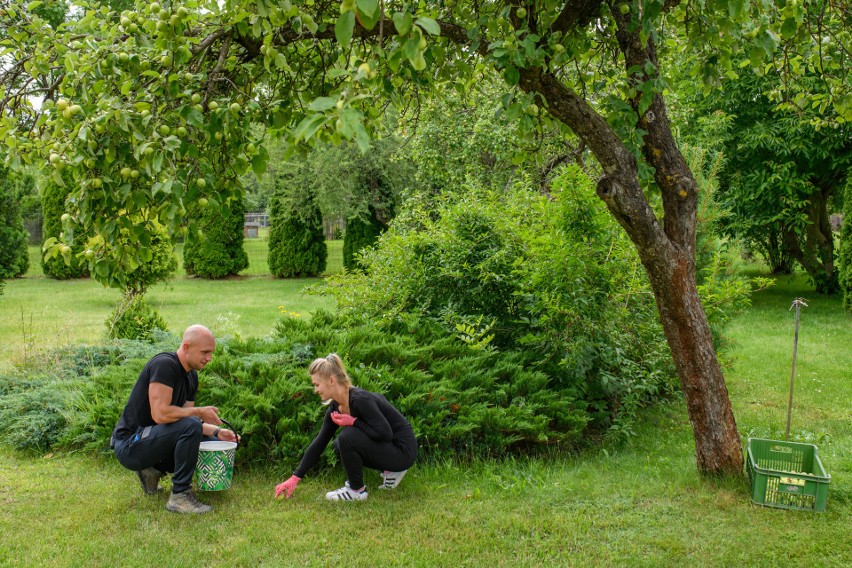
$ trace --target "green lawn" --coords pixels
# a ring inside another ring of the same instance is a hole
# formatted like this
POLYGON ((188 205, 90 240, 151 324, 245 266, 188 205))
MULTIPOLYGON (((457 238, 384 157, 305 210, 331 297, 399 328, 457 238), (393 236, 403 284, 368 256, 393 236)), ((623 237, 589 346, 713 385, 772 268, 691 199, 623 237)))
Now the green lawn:
MULTIPOLYGON (((21 566, 367 566, 787 566, 844 567, 852 565, 852 422, 849 418, 852 383, 849 349, 852 319, 840 309, 839 300, 810 295, 802 279, 784 280, 756 296, 753 307, 731 323, 726 375, 740 434, 783 435, 792 357, 793 315, 787 308, 795 296, 807 296, 810 305, 802 313, 792 435, 815 440, 831 479, 826 513, 813 513, 760 507, 750 503, 746 478, 718 481, 701 479, 695 468, 694 445, 684 403, 680 399, 644 411, 635 438, 626 447, 602 449, 580 455, 556 455, 551 459, 512 459, 496 462, 420 461, 392 494, 374 490, 379 476, 367 476, 370 498, 364 503, 326 503, 322 495, 344 481, 340 470, 304 480, 291 501, 272 500, 273 486, 290 475, 295 463, 273 463, 251 470, 238 467, 232 489, 200 497, 214 506, 214 513, 199 517, 176 516, 164 510, 166 495, 144 497, 134 475, 112 459, 76 453, 27 456, 0 449, 0 565, 21 566)), ((210 302, 219 313, 228 311, 226 297, 209 288, 210 302)))
MULTIPOLYGON (((245 249, 250 258, 250 268, 238 277, 216 281, 186 277, 182 267, 182 252, 178 246, 179 267, 174 280, 151 287, 146 297, 164 318, 170 330, 179 333, 188 326, 198 322, 206 325, 218 335, 264 336, 270 333, 283 310, 305 316, 319 309, 334 309, 334 302, 329 298, 301 293, 306 286, 317 283, 321 279, 275 279, 269 275, 265 259, 266 239, 246 239, 245 249)), ((42 275, 38 259, 38 247, 30 247, 31 265, 26 277, 6 281, 5 293, 0 296, 0 319, 5 323, 0 328, 0 370, 39 354, 43 349, 79 342, 95 342, 103 337, 106 319, 120 298, 119 290, 106 288, 89 278, 58 282, 42 275)), ((330 259, 339 259, 329 263, 328 273, 340 271, 342 266, 342 241, 331 241, 329 245, 330 259)))

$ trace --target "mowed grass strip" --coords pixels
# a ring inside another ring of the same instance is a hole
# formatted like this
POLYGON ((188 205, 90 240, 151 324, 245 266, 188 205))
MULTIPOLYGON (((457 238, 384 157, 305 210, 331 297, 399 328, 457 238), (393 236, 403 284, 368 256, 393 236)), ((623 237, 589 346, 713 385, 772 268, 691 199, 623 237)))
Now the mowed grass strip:
MULTIPOLYGON (((113 311, 121 295, 119 290, 107 288, 89 278, 60 281, 49 279, 42 274, 38 260, 38 247, 31 247, 31 267, 26 277, 9 280, 0 301, 0 370, 39 356, 47 349, 83 342, 90 343, 102 340, 108 315, 113 311)), ((264 261, 262 274, 239 276, 221 280, 209 280, 185 277, 181 262, 175 279, 151 287, 145 298, 165 320, 170 330, 176 333, 195 323, 207 325, 218 335, 264 336, 272 332, 275 322, 285 312, 306 317, 318 309, 334 309, 334 302, 330 298, 302 293, 306 286, 321 282, 320 278, 276 279, 269 275, 264 261)), ((258 249, 267 245, 259 239, 246 239, 246 249, 258 249)), ((330 251, 343 249, 341 240, 329 243, 330 251)), ((342 264, 330 268, 340 271, 342 264)))
POLYGON ((591 455, 465 463, 427 461, 416 465, 396 491, 376 491, 379 478, 374 472, 366 477, 370 497, 365 503, 332 503, 324 501, 324 493, 343 484, 340 470, 305 478, 291 500, 273 500, 274 485, 289 475, 292 464, 275 464, 251 470, 237 466, 231 490, 199 496, 215 507, 211 515, 180 517, 164 510, 167 495, 143 496, 135 476, 110 458, 75 455, 24 457, 0 449, 2 515, 0 529, 7 536, 0 545, 0 564, 15 566, 46 565, 69 566, 148 566, 154 557, 160 566, 226 565, 231 566, 591 566, 778 566, 802 563, 817 566, 847 566, 852 559, 848 544, 849 502, 834 504, 823 514, 769 509, 750 504, 744 480, 702 480, 695 471, 692 443, 683 403, 676 402, 646 414, 636 443, 629 448, 591 455))
MULTIPOLYGON (((751 503, 747 478, 723 480, 702 479, 695 469, 694 444, 684 403, 679 399, 644 410, 631 443, 577 455, 553 449, 552 458, 458 461, 449 456, 434 456, 415 465, 398 490, 388 493, 376 490, 378 474, 366 475, 370 498, 364 503, 327 503, 323 494, 343 483, 340 469, 306 477, 290 501, 273 501, 273 487, 291 474, 294 463, 271 463, 251 469, 238 464, 232 489, 200 496, 215 507, 213 514, 197 517, 176 516, 164 510, 166 495, 144 497, 134 474, 120 467, 112 457, 59 453, 31 457, 0 447, 0 565, 99 566, 186 566, 209 565, 246 566, 726 566, 852 566, 849 530, 852 511, 852 435, 848 418, 852 391, 852 365, 848 364, 850 317, 841 310, 838 299, 813 296, 802 314, 792 436, 813 439, 832 478, 825 514, 760 507, 751 503)), ((792 298, 809 295, 800 276, 756 294, 753 306, 730 324, 726 376, 743 444, 749 433, 784 433, 792 351, 792 298)), ((227 313, 230 299, 211 282, 209 302, 216 313, 227 313)))

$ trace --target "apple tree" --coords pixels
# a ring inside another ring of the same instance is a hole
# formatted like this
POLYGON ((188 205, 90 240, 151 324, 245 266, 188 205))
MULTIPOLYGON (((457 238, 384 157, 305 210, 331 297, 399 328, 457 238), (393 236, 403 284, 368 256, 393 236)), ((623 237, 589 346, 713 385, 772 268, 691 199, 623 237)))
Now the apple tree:
POLYGON ((851 121, 848 8, 841 0, 500 0, 485 2, 466 0, 171 0, 135 3, 135 9, 118 12, 82 0, 78 17, 54 30, 33 13, 38 0, 26 6, 1 0, 0 27, 10 30, 0 44, 3 65, 0 95, 0 139, 8 149, 8 162, 46 160, 53 151, 74 177, 68 215, 105 245, 128 233, 143 246, 121 250, 100 245, 89 260, 93 275, 103 281, 117 282, 144 257, 155 220, 173 233, 182 232, 186 207, 204 197, 214 207, 230 197, 245 170, 265 171, 263 136, 281 136, 293 146, 315 140, 353 140, 367 151, 371 129, 389 104, 413 113, 435 87, 450 85, 462 91, 495 72, 505 80, 504 113, 531 131, 551 132, 550 123, 568 127, 600 164, 597 193, 636 247, 650 281, 680 380, 694 433, 698 469, 705 473, 740 474, 742 449, 723 376, 695 283, 696 183, 676 143, 667 110, 668 66, 689 63, 697 83, 713 89, 739 73, 764 72, 777 61, 787 80, 777 102, 826 105, 839 120, 851 121), (796 85, 797 76, 815 70, 831 86, 814 94, 796 85), (651 194, 659 195, 660 211, 651 206, 651 194))

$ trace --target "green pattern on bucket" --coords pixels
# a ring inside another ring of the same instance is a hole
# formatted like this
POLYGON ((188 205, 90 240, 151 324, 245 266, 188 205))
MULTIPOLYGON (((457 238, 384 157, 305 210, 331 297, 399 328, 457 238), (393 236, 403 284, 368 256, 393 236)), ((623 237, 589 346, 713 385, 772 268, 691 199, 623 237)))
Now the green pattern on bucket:
POLYGON ((194 477, 197 490, 204 491, 216 491, 229 489, 232 481, 236 443, 227 449, 205 450, 202 442, 194 477))

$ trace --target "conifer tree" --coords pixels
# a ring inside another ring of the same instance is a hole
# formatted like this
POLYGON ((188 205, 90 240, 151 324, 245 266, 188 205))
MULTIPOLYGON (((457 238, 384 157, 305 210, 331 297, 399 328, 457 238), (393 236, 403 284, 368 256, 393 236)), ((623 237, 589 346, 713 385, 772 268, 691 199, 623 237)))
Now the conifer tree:
POLYGON ((14 179, 6 168, 0 165, 0 279, 14 278, 23 275, 29 269, 29 260, 27 242, 27 234, 23 227, 23 223, 17 201, 14 179))
POLYGON ((279 198, 272 200, 270 218, 271 227, 269 237, 268 265, 272 274, 281 278, 296 277, 318 276, 326 269, 328 252, 324 237, 322 217, 319 207, 313 198, 305 199, 302 207, 292 207, 290 201, 279 198))

